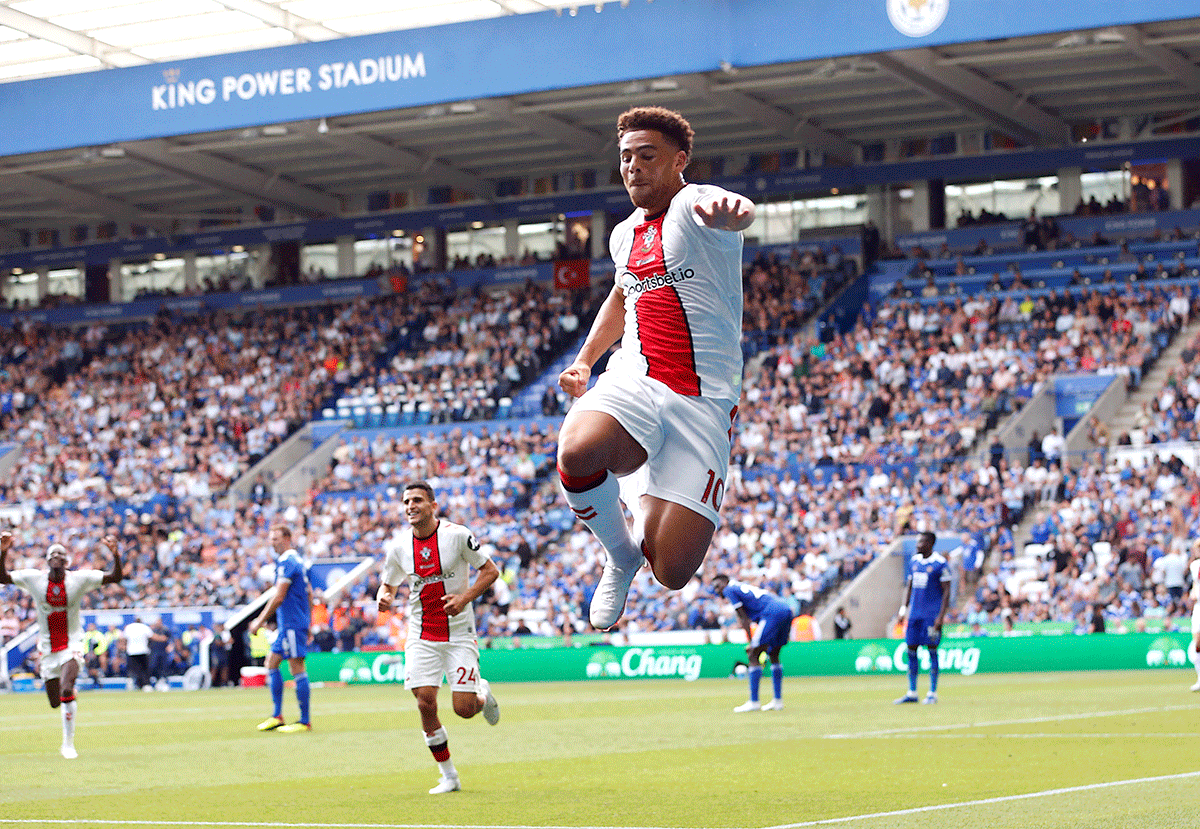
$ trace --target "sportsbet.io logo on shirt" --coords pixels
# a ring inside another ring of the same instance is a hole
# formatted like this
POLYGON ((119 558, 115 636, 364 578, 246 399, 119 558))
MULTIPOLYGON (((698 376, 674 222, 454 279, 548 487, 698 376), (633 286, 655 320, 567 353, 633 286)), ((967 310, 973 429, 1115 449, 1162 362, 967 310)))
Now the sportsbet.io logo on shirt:
POLYGON ((940 27, 948 12, 949 0, 886 0, 887 14, 893 26, 901 33, 909 37, 922 37, 930 34, 940 27))

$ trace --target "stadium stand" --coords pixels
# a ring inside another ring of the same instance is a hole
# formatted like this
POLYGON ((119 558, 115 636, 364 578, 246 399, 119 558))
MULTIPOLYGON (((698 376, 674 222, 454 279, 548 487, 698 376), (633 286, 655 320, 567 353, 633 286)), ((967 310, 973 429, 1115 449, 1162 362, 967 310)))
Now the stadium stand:
MULTIPOLYGON (((555 453, 552 428, 530 427, 521 419, 495 433, 439 412, 445 426, 363 421, 341 435, 329 469, 302 505, 222 503, 219 494, 251 464, 250 442, 229 427, 229 407, 264 408, 261 389, 280 389, 279 365, 305 365, 285 406, 313 414, 365 394, 409 396, 391 381, 426 371, 436 387, 463 385, 462 367, 517 353, 494 334, 553 329, 566 304, 535 285, 490 296, 424 294, 419 302, 387 300, 280 313, 255 326, 219 315, 168 333, 150 326, 86 330, 76 363, 62 333, 30 329, 32 347, 6 342, 7 354, 44 377, 60 372, 62 384, 42 383, 7 413, 16 432, 31 442, 7 493, 17 503, 36 504, 38 522, 69 542, 96 537, 105 526, 118 526, 131 555, 125 596, 102 599, 108 605, 237 607, 262 590, 266 529, 275 514, 307 521, 306 553, 314 557, 362 554, 404 523, 394 500, 395 487, 414 477, 433 479, 454 518, 477 527, 505 573, 505 591, 490 594, 480 611, 481 636, 579 634, 602 552, 590 534, 574 525, 547 479, 555 453), (183 358, 201 345, 228 360, 228 369, 192 407, 224 430, 184 413, 205 475, 155 501, 154 472, 181 456, 188 438, 148 453, 135 441, 100 444, 90 467, 47 435, 103 433, 110 423, 154 411, 146 387, 205 391, 183 358), (229 394, 239 379, 257 370, 270 382, 229 394), (286 332, 272 352, 259 336, 262 330, 286 332), (212 474, 221 449, 229 454, 225 474, 212 474)), ((1026 606, 1036 593, 1027 560, 1014 554, 1011 526, 1063 485, 1057 467, 1047 481, 1002 458, 993 475, 978 459, 982 435, 1052 374, 1084 367, 1125 373, 1132 384, 1190 312, 1192 281, 1173 281, 1167 293, 1159 282, 1046 293, 1012 319, 1003 318, 1000 298, 959 296, 926 309, 907 298, 883 297, 850 332, 823 340, 799 328, 845 281, 846 271, 821 270, 817 256, 759 256, 747 265, 746 353, 752 358, 725 511, 705 572, 736 572, 788 597, 798 611, 809 611, 873 559, 897 531, 909 527, 953 527, 1001 562, 980 583, 1019 611, 1016 622, 1040 615, 1026 606)), ((627 631, 696 629, 712 625, 721 612, 695 581, 678 594, 665 593, 645 572, 633 583, 627 631)), ((330 616, 327 645, 373 647, 394 643, 398 631, 373 613, 369 580, 357 586, 330 616)), ((996 621, 997 599, 981 591, 974 598, 996 621)), ((19 599, 3 615, 25 620, 31 608, 19 599)), ((119 671, 118 644, 109 643, 111 670, 119 671)), ((17 556, 40 554, 27 543, 17 556)))

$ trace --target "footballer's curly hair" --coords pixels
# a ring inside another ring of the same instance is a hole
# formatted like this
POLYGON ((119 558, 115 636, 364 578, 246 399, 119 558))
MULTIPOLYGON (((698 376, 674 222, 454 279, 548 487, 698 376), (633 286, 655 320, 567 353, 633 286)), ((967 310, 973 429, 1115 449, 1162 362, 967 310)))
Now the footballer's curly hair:
POLYGON ((617 133, 618 141, 626 132, 647 129, 657 130, 674 143, 690 157, 694 133, 688 121, 678 113, 662 107, 652 106, 650 107, 635 107, 621 114, 617 121, 617 133))

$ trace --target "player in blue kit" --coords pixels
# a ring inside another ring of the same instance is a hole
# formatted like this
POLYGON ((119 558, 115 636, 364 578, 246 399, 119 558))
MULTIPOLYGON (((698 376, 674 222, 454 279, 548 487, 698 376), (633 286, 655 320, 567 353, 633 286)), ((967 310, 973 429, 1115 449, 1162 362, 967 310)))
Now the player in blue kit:
POLYGON ((275 574, 275 594, 248 629, 252 636, 275 614, 277 623, 277 634, 267 658, 268 683, 274 704, 274 715, 258 725, 260 731, 277 730, 282 733, 311 731, 309 708, 310 689, 305 662, 308 638, 311 625, 311 603, 307 569, 299 554, 292 546, 292 532, 286 525, 274 525, 270 532, 270 542, 277 556, 275 574), (279 665, 286 658, 294 680, 300 718, 298 722, 286 724, 282 717, 283 681, 279 665))
POLYGON ((773 690, 773 700, 760 708, 764 711, 783 710, 781 649, 788 641, 793 614, 790 606, 782 599, 760 588, 731 580, 724 573, 713 577, 713 585, 717 592, 732 603, 748 639, 747 652, 748 657, 749 701, 734 708, 735 712, 741 713, 759 710, 759 686, 762 675, 761 654, 766 653, 771 663, 773 690), (751 622, 759 622, 756 633, 752 629, 751 622))
POLYGON ((930 658, 930 689, 924 700, 925 705, 936 703, 939 666, 937 649, 940 642, 944 617, 949 605, 951 576, 947 560, 933 550, 937 535, 927 530, 920 535, 915 554, 910 560, 907 579, 905 601, 898 614, 902 621, 907 615, 906 640, 908 652, 908 692, 896 700, 895 704, 918 703, 917 680, 919 670, 918 649, 921 645, 927 648, 930 658))

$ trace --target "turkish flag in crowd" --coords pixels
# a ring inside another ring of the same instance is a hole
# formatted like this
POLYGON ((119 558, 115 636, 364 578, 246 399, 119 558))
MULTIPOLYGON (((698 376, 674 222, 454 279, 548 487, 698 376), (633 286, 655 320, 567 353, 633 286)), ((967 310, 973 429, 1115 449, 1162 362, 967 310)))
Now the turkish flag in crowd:
POLYGON ((576 260, 559 260, 554 263, 553 280, 554 288, 560 290, 578 290, 587 289, 590 285, 590 261, 578 259, 576 260))

